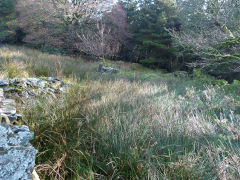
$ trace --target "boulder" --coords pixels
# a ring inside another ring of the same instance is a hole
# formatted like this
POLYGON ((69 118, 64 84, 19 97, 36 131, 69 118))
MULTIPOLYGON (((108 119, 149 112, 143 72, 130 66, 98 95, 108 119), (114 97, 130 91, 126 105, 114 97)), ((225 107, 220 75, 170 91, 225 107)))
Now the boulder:
POLYGON ((18 179, 27 180, 31 180, 32 178, 32 173, 34 169, 37 151, 29 142, 33 137, 33 133, 31 132, 27 126, 11 126, 5 123, 1 123, 0 126, 0 140, 1 138, 0 145, 0 180, 20 180, 18 179))
POLYGON ((119 71, 119 70, 115 68, 104 66, 102 62, 100 62, 98 68, 98 72, 103 73, 101 74, 105 74, 118 73, 119 71))
POLYGON ((3 79, 1 80, 0 81, 0 86, 8 86, 9 84, 9 80, 7 79, 3 79))
POLYGON ((2 106, 4 107, 0 107, 0 113, 9 114, 15 114, 16 112, 16 108, 12 106, 2 106))
POLYGON ((102 70, 103 73, 117 73, 120 71, 118 69, 110 67, 103 67, 102 70))
POLYGON ((104 63, 100 62, 98 68, 98 72, 102 72, 103 64, 104 63))

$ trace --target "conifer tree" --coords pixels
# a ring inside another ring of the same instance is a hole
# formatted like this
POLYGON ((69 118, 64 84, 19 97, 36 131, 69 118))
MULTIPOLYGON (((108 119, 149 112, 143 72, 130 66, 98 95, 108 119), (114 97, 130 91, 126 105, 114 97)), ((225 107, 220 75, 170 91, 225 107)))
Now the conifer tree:
POLYGON ((15 8, 16 0, 1 0, 0 3, 0 42, 5 42, 14 41, 15 36, 16 32, 17 23, 15 17, 15 8))
POLYGON ((175 3, 172 1, 148 0, 142 1, 133 1, 126 4, 128 9, 127 10, 132 34, 133 50, 130 50, 130 52, 134 52, 134 57, 140 62, 152 66, 158 66, 166 68, 169 70, 173 69, 176 63, 175 59, 174 50, 172 47, 172 42, 171 37, 166 30, 166 28, 174 28, 178 29, 178 20, 175 16, 175 3))

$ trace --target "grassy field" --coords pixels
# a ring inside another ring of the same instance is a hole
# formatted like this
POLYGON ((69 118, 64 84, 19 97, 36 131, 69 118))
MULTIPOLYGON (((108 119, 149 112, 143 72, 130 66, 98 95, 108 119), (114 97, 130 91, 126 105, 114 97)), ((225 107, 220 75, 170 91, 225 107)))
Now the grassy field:
POLYGON ((110 75, 102 75, 97 72, 98 62, 90 62, 75 58, 44 54, 38 51, 25 48, 8 46, 0 49, 1 71, 1 78, 24 77, 57 76, 73 85, 69 93, 57 99, 47 99, 43 97, 34 102, 30 102, 23 105, 19 103, 19 109, 23 115, 23 123, 29 126, 35 133, 35 138, 32 143, 39 151, 36 164, 36 170, 43 179, 149 179, 153 180, 162 179, 240 179, 240 96, 240 83, 236 81, 230 85, 223 81, 219 81, 204 75, 199 75, 194 79, 187 77, 174 77, 173 75, 160 70, 153 70, 145 68, 140 65, 120 62, 107 62, 108 65, 119 68, 121 73, 110 75))

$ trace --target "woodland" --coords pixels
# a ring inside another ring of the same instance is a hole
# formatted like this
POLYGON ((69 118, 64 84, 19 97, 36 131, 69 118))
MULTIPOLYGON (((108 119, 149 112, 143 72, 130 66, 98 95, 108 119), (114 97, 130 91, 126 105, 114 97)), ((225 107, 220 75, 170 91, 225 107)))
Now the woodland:
POLYGON ((127 0, 129 1, 99 0, 94 1, 88 0, 44 0, 40 1, 30 0, 1 0, 0 5, 1 20, 0 29, 0 42, 4 43, 19 44, 23 44, 27 46, 40 49, 45 52, 59 54, 66 54, 74 56, 83 55, 97 60, 102 59, 121 60, 131 62, 137 62, 152 68, 161 68, 166 69, 171 72, 181 70, 192 72, 195 67, 218 78, 232 81, 239 78, 240 67, 239 66, 240 55, 239 48, 240 38, 239 34, 240 14, 240 2, 237 0, 127 0))

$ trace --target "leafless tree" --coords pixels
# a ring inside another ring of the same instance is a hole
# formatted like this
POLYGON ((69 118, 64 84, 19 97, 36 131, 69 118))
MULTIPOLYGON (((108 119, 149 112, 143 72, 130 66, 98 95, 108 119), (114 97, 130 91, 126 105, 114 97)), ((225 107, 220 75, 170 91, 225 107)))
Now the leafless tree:
POLYGON ((62 15, 63 11, 55 8, 53 2, 50 0, 43 0, 39 1, 33 0, 19 0, 16 7, 18 15, 18 20, 20 28, 25 32, 26 36, 24 39, 24 41, 33 45, 46 45, 46 44, 58 47, 62 45, 66 36, 66 34, 63 29, 66 23, 62 19, 62 15))
POLYGON ((121 5, 118 4, 113 7, 111 12, 103 14, 105 15, 100 19, 95 21, 94 23, 87 27, 86 26, 79 32, 77 32, 77 36, 78 38, 75 44, 76 47, 81 51, 87 54, 103 58, 108 57, 112 57, 116 55, 120 50, 121 46, 126 44, 126 40, 129 36, 126 18, 126 14, 121 5))
MULTIPOLYGON (((55 47, 71 47, 71 41, 77 38, 76 33, 71 32, 73 29, 70 28, 71 26, 79 26, 90 21, 95 21, 102 18, 103 14, 111 11, 114 1, 112 0, 51 0, 18 0, 17 5, 18 21, 21 28, 26 34, 24 41, 33 45, 37 45, 38 46, 43 45, 43 46, 47 45, 55 47)), ((98 29, 104 28, 104 25, 99 25, 98 29)), ((79 29, 79 27, 75 29, 79 29)))
POLYGON ((111 12, 113 5, 114 7, 115 1, 113 0, 52 0, 53 4, 54 4, 55 8, 60 9, 64 9, 64 16, 66 21, 74 23, 76 22, 80 23, 85 22, 92 19, 100 19, 104 13, 111 12))

